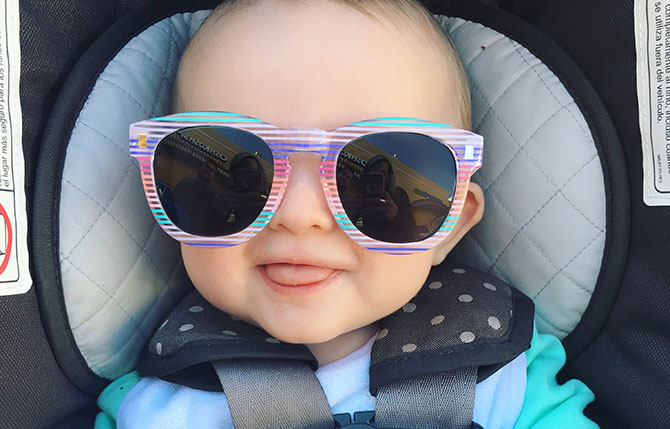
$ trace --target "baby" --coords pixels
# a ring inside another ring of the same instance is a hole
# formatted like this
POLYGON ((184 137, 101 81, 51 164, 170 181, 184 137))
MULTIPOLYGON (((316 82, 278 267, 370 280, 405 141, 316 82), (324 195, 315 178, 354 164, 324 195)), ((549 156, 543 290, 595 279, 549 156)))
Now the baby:
MULTIPOLYGON (((480 186, 466 181, 461 196, 436 199, 430 210, 447 210, 431 219, 437 226, 420 235, 422 225, 410 211, 412 189, 403 189, 396 154, 377 158, 364 169, 337 164, 339 196, 351 223, 342 226, 331 210, 333 196, 326 195, 320 171, 321 155, 298 151, 289 155, 290 173, 277 210, 250 239, 233 246, 200 246, 181 238, 183 260, 194 286, 207 303, 195 305, 189 300, 185 308, 196 314, 209 312, 208 303, 229 316, 231 326, 248 326, 277 346, 305 345, 315 360, 316 374, 333 414, 380 410, 382 400, 370 395, 370 356, 374 341, 389 333, 379 322, 387 316, 415 310, 415 297, 461 238, 481 219, 485 201, 480 186), (396 256, 361 244, 354 227, 380 242, 401 246, 436 233, 447 214, 459 213, 457 222, 446 223, 447 236, 422 250, 396 256)), ((355 0, 231 0, 215 10, 196 34, 181 61, 174 96, 175 112, 233 112, 285 130, 300 126, 293 134, 317 135, 317 130, 333 130, 371 118, 416 118, 461 129, 471 126, 468 86, 458 54, 426 10, 415 1, 355 0)), ((565 360, 559 340, 533 332, 530 351, 527 342, 511 356, 503 356, 486 377, 482 366, 467 420, 485 427, 596 427, 581 414, 585 405, 593 399, 591 392, 575 379, 559 387, 554 378, 565 360)), ((183 364, 178 375, 166 376, 144 369, 141 381, 135 373, 121 380, 126 395, 116 416, 98 416, 98 426, 115 423, 120 427, 233 427, 245 427, 249 420, 238 420, 233 393, 223 393, 214 374, 214 385, 191 381, 213 375, 200 364, 184 371, 183 364)), ((256 153, 257 159, 235 174, 258 187, 264 155, 256 153)), ((222 209, 214 202, 223 225, 230 221, 232 230, 209 235, 235 234, 248 225, 234 226, 244 217, 222 209)), ((149 347, 156 356, 166 354, 165 344, 151 340, 149 347)), ((438 272, 425 289, 439 288, 445 280, 438 272)), ((275 194, 257 189, 254 200, 263 202, 275 194)), ((193 235, 208 235, 186 224, 176 226, 193 235)), ((462 332, 462 343, 473 342, 473 332, 462 332)), ((213 365, 225 389, 226 372, 213 365)), ((492 329, 500 329, 499 318, 488 320, 492 329)), ((239 337, 239 330, 225 328, 224 334, 239 337)), ((457 297, 462 303, 473 299, 468 293, 457 297)), ((405 344, 403 352, 413 351, 416 344, 405 344)), ((444 316, 431 319, 433 326, 442 323, 444 316)), ((426 127, 426 134, 436 136, 435 128, 426 127)), ((173 222, 179 215, 164 209, 173 222)), ((181 324, 179 331, 188 331, 193 325, 181 324)), ((532 313, 525 326, 531 333, 532 313)), ((464 158, 477 156, 466 149, 464 158)), ((413 427, 431 427, 418 421, 413 427)))

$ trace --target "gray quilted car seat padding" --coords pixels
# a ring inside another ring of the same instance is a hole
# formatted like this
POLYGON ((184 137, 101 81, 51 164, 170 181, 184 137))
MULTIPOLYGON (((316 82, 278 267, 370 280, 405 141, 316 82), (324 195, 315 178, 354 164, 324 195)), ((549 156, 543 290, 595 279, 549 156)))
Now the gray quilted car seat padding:
MULTIPOLYGON (((564 338, 578 323, 590 299, 600 269, 605 239, 605 191, 601 167, 590 131, 580 111, 558 78, 523 46, 482 25, 460 19, 438 17, 461 53, 471 83, 473 130, 485 136, 484 166, 474 179, 486 192, 485 218, 459 245, 450 257, 492 273, 531 296, 537 305, 537 328, 564 338)), ((128 152, 128 124, 140 120, 168 114, 172 87, 179 59, 187 44, 209 11, 174 15, 154 25, 133 39, 108 65, 96 83, 76 123, 66 155, 60 206, 60 254, 63 287, 69 320, 76 341, 90 368, 98 375, 113 379, 133 369, 141 347, 186 290, 188 284, 177 246, 155 223, 143 195, 138 166, 128 152)))

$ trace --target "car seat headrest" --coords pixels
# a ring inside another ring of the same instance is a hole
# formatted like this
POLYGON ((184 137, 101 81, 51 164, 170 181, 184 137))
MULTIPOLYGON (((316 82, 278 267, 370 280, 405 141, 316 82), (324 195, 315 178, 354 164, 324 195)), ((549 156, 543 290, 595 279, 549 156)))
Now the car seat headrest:
MULTIPOLYGON (((483 220, 457 247, 449 258, 489 271, 532 297, 536 303, 538 330, 564 337, 576 326, 588 304, 599 274, 605 241, 605 189, 603 175, 593 137, 579 107, 556 75, 522 45, 483 25, 459 18, 437 17, 461 53, 471 84, 473 130, 485 136, 484 166, 473 179, 486 191, 486 211, 483 220)), ((156 224, 144 199, 138 167, 128 153, 128 125, 133 122, 169 113, 171 93, 178 62, 188 42, 209 12, 204 11, 174 15, 155 24, 132 39, 101 72, 74 126, 65 159, 60 200, 60 256, 63 291, 70 325, 78 347, 90 368, 98 375, 113 379, 133 369, 141 348, 169 311, 190 288, 179 254, 179 248, 156 224)))

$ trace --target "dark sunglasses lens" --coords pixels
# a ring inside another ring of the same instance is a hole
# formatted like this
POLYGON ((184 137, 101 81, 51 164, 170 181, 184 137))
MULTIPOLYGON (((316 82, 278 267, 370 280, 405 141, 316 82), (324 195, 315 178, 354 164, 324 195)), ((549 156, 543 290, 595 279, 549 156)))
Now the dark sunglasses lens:
POLYGON ((191 234, 202 236, 222 236, 237 233, 251 225, 261 212, 269 196, 273 177, 273 161, 270 149, 262 139, 247 131, 226 127, 209 126, 182 129, 168 135, 161 140, 156 149, 154 163, 155 182, 160 200, 167 216, 177 227, 191 234))
POLYGON ((356 228, 369 237, 386 242, 403 243, 420 241, 434 234, 442 225, 450 210, 456 183, 456 164, 452 152, 439 141, 426 135, 404 132, 383 132, 369 135, 356 139, 346 145, 338 156, 337 167, 337 186, 341 202, 347 215, 356 228))

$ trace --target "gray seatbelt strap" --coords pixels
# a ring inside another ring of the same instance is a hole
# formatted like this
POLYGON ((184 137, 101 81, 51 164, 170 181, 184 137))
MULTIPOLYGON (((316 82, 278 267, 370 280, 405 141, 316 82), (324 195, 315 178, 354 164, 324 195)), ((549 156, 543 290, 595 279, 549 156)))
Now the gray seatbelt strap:
POLYGON ((311 368, 303 362, 277 359, 231 359, 212 362, 229 404, 235 429, 291 429, 295 428, 334 429, 334 422, 331 409, 322 387, 311 368))
POLYGON ((394 382, 381 386, 377 393, 375 424, 376 428, 433 429, 468 429, 472 427, 472 422, 477 371, 477 367, 468 367, 441 373, 424 375, 411 379, 394 382))

